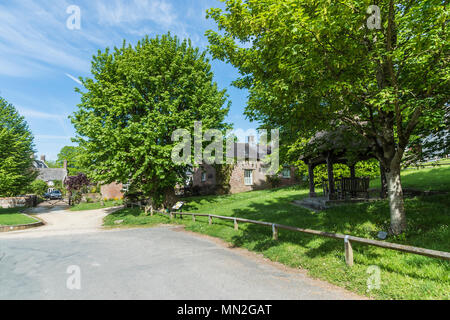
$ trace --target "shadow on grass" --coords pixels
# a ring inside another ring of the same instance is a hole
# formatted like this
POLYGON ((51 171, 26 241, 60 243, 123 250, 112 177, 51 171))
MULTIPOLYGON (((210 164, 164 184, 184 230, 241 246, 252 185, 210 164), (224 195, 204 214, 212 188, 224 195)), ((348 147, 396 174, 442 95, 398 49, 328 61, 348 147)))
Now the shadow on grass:
MULTIPOLYGON (((383 230, 389 223, 390 215, 387 201, 338 206, 321 212, 310 211, 289 204, 298 197, 294 196, 279 197, 260 203, 251 203, 243 209, 234 209, 230 216, 275 223, 304 228, 376 239, 377 231, 383 230)), ((449 200, 441 195, 437 196, 429 196, 405 200, 406 208, 410 227, 404 237, 391 238, 386 241, 449 252, 450 234, 448 227, 450 220, 449 200)), ((341 240, 325 238, 286 230, 279 230, 279 241, 272 240, 272 231, 270 227, 249 224, 245 224, 238 235, 234 235, 231 240, 234 246, 251 246, 252 250, 262 252, 272 249, 284 244, 302 247, 303 253, 307 258, 316 258, 331 255, 335 252, 341 252, 344 257, 344 244, 341 240)), ((355 254, 363 255, 370 265, 375 263, 384 270, 401 274, 418 279, 442 280, 441 276, 429 274, 420 274, 420 269, 433 266, 450 268, 450 264, 446 261, 392 251, 385 249, 376 248, 361 244, 356 244, 355 254), (398 264, 391 265, 391 259, 399 259, 398 264), (413 263, 414 269, 407 265, 413 263)))

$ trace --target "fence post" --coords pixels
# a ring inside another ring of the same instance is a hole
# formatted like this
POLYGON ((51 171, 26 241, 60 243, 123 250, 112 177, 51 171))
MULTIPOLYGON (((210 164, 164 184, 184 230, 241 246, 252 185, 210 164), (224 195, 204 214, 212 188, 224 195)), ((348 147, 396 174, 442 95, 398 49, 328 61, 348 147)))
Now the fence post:
POLYGON ((274 223, 272 226, 273 236, 273 240, 278 240, 278 229, 275 225, 274 223))
POLYGON ((170 219, 173 220, 173 214, 174 213, 170 212, 170 219))
POLYGON ((351 243, 348 238, 348 235, 346 235, 344 240, 345 254, 345 260, 347 265, 351 267, 352 265, 353 267, 353 251, 351 243))
POLYGON ((196 219, 194 214, 193 213, 192 218, 193 222, 196 222, 196 219))
POLYGON ((212 225, 212 218, 209 214, 208 219, 209 217, 208 221, 209 219, 209 225, 212 225))
POLYGON ((234 229, 237 230, 238 230, 238 224, 236 219, 234 219, 234 229))

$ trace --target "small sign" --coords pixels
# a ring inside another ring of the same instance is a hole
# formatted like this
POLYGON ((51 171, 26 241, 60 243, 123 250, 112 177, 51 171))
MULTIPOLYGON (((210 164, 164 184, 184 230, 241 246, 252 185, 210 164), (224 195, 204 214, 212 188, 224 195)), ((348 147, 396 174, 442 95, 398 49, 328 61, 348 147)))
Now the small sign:
POLYGON ((179 210, 184 204, 184 202, 180 202, 182 201, 178 202, 172 207, 172 210, 179 210))
POLYGON ((388 234, 386 232, 382 231, 380 231, 377 236, 378 236, 379 239, 385 240, 388 234))

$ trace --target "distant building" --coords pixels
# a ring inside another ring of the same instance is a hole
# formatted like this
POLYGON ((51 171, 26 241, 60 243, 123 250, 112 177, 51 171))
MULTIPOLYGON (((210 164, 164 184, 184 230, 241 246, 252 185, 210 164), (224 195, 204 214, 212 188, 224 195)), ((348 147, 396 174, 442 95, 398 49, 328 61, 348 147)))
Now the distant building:
POLYGON ((39 160, 35 159, 33 162, 33 166, 39 173, 37 179, 44 181, 48 184, 49 187, 53 187, 56 181, 60 181, 63 183, 68 174, 67 167, 67 161, 64 161, 63 168, 49 168, 45 161, 45 157, 43 154, 39 160))
MULTIPOLYGON (((265 164, 262 162, 267 152, 270 156, 271 152, 270 147, 266 147, 263 149, 261 145, 255 143, 254 137, 250 136, 247 143, 234 143, 233 148, 227 151, 227 158, 232 158, 236 161, 231 173, 229 185, 229 192, 233 194, 243 192, 255 190, 268 189, 273 187, 269 180, 271 178, 279 178, 278 186, 285 186, 294 185, 299 182, 296 177, 296 170, 294 166, 284 166, 280 173, 275 176, 268 176, 265 172, 265 164)), ((202 193, 214 193, 217 187, 216 170, 212 165, 203 164, 198 167, 193 169, 193 173, 189 176, 190 184, 194 187, 201 188, 202 193)))

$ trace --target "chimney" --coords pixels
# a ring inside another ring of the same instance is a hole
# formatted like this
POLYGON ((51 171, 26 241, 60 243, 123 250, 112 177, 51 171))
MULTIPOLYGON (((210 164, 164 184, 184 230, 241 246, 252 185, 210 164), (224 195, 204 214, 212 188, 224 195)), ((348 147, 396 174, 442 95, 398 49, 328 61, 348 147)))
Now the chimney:
POLYGON ((46 161, 45 155, 41 155, 40 160, 44 162, 46 161))
POLYGON ((64 160, 63 164, 63 168, 66 170, 67 170, 67 166, 68 164, 67 160, 64 160))

